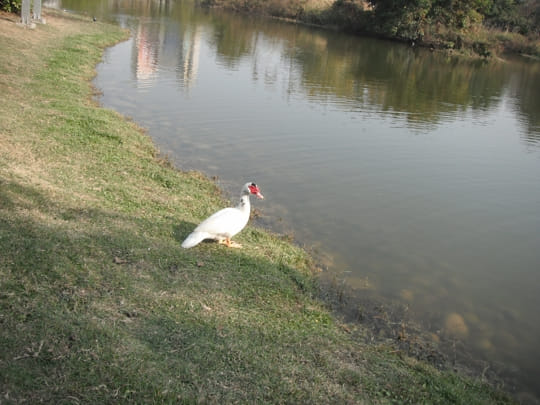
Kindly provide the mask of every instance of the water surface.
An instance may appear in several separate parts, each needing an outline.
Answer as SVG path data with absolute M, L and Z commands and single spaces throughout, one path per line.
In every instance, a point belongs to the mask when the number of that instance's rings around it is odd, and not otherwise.
M 328 269 L 362 292 L 408 305 L 410 313 L 441 337 L 463 341 L 479 358 L 504 369 L 521 390 L 537 391 L 535 377 L 540 374 L 539 324 L 540 293 L 540 64 L 522 59 L 488 63 L 464 60 L 388 42 L 365 39 L 273 21 L 198 9 L 188 2 L 61 1 L 60 7 L 86 11 L 101 18 L 113 18 L 134 32 L 131 39 L 108 50 L 98 70 L 96 85 L 103 93 L 101 103 L 132 117 L 146 129 L 162 151 L 183 169 L 197 169 L 220 179 L 220 184 L 234 196 L 245 181 L 256 180 L 267 199 L 257 204 L 267 225 L 281 232 L 293 232 L 297 240 L 332 258 Z M 455 331 L 447 322 L 457 316 L 463 324 Z

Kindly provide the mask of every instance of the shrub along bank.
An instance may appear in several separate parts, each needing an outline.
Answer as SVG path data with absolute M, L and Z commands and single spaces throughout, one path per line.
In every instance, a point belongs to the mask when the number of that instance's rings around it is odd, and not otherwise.
M 487 57 L 507 52 L 530 54 L 540 57 L 540 2 L 533 0 L 518 1 L 514 0 L 416 0 L 412 1 L 390 0 L 251 0 L 202 0 L 201 4 L 212 7 L 220 7 L 245 12 L 263 14 L 291 19 L 300 22 L 332 27 L 349 32 L 408 42 L 412 45 L 419 45 L 455 51 L 462 53 Z
M 508 397 L 482 382 L 450 372 L 443 372 L 406 356 L 389 346 L 362 343 L 362 330 L 344 326 L 318 301 L 309 256 L 289 243 L 250 226 L 237 238 L 246 247 L 240 251 L 208 243 L 186 251 L 179 244 L 200 219 L 226 204 L 216 186 L 198 173 L 180 172 L 159 157 L 150 139 L 141 129 L 118 114 L 94 104 L 90 82 L 104 47 L 126 38 L 127 33 L 114 26 L 63 13 L 46 10 L 47 25 L 38 25 L 34 31 L 16 26 L 17 17 L 3 14 L 0 19 L 0 282 L 0 396 L 5 403 L 231 403 L 490 403 L 510 403 Z

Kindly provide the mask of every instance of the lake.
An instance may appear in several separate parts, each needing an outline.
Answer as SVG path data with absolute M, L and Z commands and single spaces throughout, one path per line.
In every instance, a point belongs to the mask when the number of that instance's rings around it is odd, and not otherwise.
M 101 19 L 113 19 L 133 32 L 132 38 L 108 50 L 95 80 L 102 104 L 129 116 L 146 129 L 160 149 L 181 169 L 195 169 L 219 178 L 218 184 L 234 198 L 245 181 L 256 181 L 267 199 L 254 205 L 261 213 L 260 223 L 274 231 L 289 234 L 324 258 L 325 273 L 343 282 L 357 293 L 402 305 L 437 338 L 461 342 L 478 359 L 505 375 L 509 390 L 522 391 L 521 396 L 535 404 L 540 396 L 536 379 L 540 372 L 540 154 L 540 63 L 520 57 L 486 63 L 379 40 L 362 38 L 278 21 L 197 8 L 189 1 L 59 0 L 46 5 L 81 11 Z

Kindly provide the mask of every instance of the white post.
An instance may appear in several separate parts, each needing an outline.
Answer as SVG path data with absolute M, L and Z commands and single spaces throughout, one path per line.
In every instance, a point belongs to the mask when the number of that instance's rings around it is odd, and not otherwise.
M 41 15 L 42 5 L 42 1 L 40 0 L 33 0 L 33 19 L 41 23 L 45 23 L 44 22 Z
M 21 13 L 21 24 L 27 26 L 31 25 L 30 24 L 30 0 L 22 0 Z

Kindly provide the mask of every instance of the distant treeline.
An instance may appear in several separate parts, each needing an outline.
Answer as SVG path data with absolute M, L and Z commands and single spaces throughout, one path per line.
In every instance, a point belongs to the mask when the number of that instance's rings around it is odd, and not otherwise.
M 262 14 L 291 19 L 304 23 L 335 27 L 348 32 L 406 41 L 412 44 L 459 51 L 465 53 L 469 52 L 483 56 L 488 56 L 506 51 L 529 54 L 540 57 L 540 0 L 289 0 L 198 0 L 203 6 L 224 8 L 243 12 Z M 16 13 L 20 12 L 21 0 L 0 0 L 0 10 Z
M 539 35 L 540 19 L 540 0 L 369 0 L 201 0 L 201 4 L 206 6 L 221 7 L 245 12 L 266 14 L 278 17 L 290 18 L 302 22 L 335 27 L 347 31 L 406 41 L 415 44 L 440 48 L 466 50 L 485 56 L 507 50 L 540 55 Z
M 498 28 L 505 31 L 511 31 L 526 35 L 533 33 L 538 33 L 540 22 L 540 1 L 536 0 L 412 0 L 408 1 L 398 0 L 372 0 L 368 2 L 345 0 L 337 0 L 331 7 L 338 9 L 342 8 L 352 12 L 357 24 L 351 19 L 351 28 L 358 30 L 367 29 L 402 38 L 413 40 L 421 40 L 426 34 L 430 27 L 441 25 L 450 28 L 459 30 L 471 28 L 481 23 L 486 26 Z

